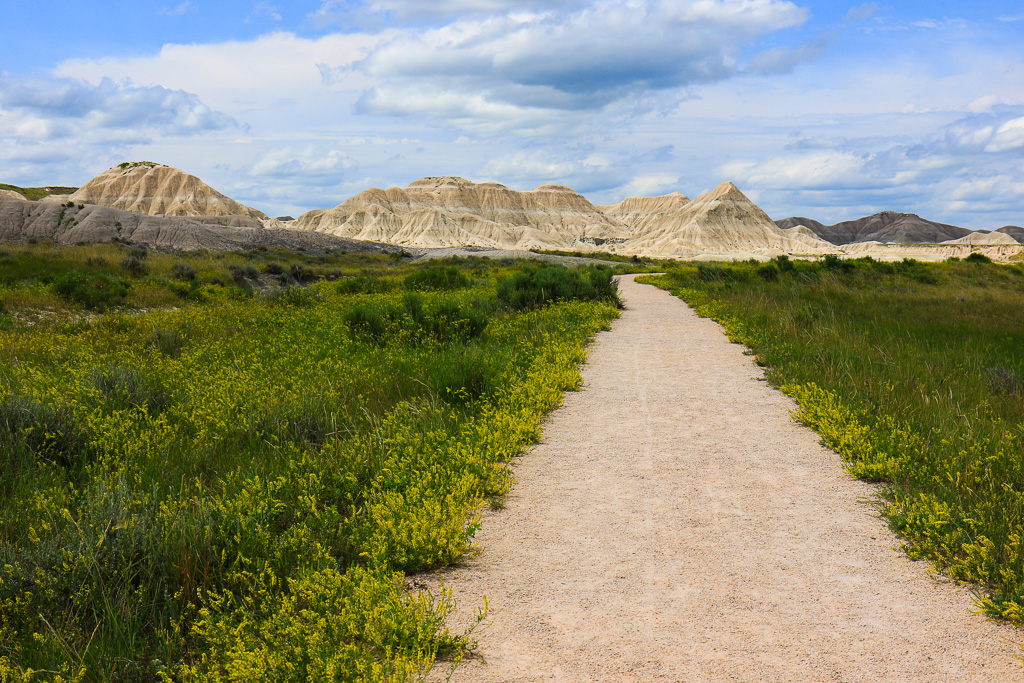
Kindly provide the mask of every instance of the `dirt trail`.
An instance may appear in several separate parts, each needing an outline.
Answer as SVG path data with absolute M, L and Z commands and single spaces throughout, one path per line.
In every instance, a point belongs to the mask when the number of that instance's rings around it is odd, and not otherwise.
M 897 549 L 899 543 L 871 508 L 872 488 L 844 474 L 839 456 L 821 446 L 816 434 L 790 420 L 791 401 L 764 383 L 762 373 L 738 345 L 730 344 L 716 323 L 700 318 L 668 293 L 624 279 L 620 286 L 629 306 L 610 332 L 598 336 L 584 370 L 584 390 L 570 394 L 544 427 L 544 442 L 516 464 L 517 481 L 504 511 L 487 514 L 478 536 L 479 554 L 464 565 L 424 579 L 432 585 L 442 578 L 462 606 L 455 623 L 467 623 L 472 609 L 488 596 L 491 616 L 476 633 L 485 662 L 471 661 L 457 668 L 453 681 L 1009 681 L 1021 679 L 1024 668 L 1017 658 L 1023 633 L 977 616 L 968 590 L 935 577 L 924 563 L 909 562 Z

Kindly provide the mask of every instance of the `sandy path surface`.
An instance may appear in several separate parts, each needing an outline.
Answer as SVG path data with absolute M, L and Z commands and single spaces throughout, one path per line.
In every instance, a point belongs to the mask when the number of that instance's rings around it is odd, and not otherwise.
M 709 320 L 702 319 L 669 293 L 624 279 L 620 286 L 629 306 L 610 332 L 598 336 L 584 370 L 584 390 L 570 394 L 545 425 L 543 443 L 516 463 L 517 481 L 504 512 L 487 513 L 478 536 L 479 553 L 462 566 L 416 580 L 450 586 L 461 606 L 454 623 L 468 623 L 470 612 L 488 596 L 491 616 L 475 633 L 484 661 L 470 661 L 457 668 L 453 681 L 1018 681 L 1024 670 L 1017 656 L 1024 633 L 978 616 L 969 592 L 930 573 L 927 564 L 911 562 L 895 548 L 900 544 L 869 506 L 873 488 L 844 474 L 839 456 L 821 446 L 815 433 L 790 420 L 791 400 L 766 385 L 760 369 Z

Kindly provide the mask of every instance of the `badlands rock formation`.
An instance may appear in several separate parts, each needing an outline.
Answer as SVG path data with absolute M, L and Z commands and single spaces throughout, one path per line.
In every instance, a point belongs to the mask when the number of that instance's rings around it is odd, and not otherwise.
M 607 216 L 616 220 L 628 229 L 631 234 L 649 231 L 655 228 L 668 217 L 677 213 L 691 201 L 688 197 L 679 192 L 674 192 L 666 195 L 651 197 L 628 197 L 617 204 L 609 205 L 600 205 L 596 207 Z
M 640 217 L 635 220 L 636 231 L 618 250 L 628 253 L 655 255 L 689 256 L 699 254 L 745 255 L 783 253 L 819 254 L 831 250 L 829 245 L 804 228 L 782 229 L 730 182 L 725 182 L 710 192 L 685 203 L 677 200 L 676 207 L 650 219 Z M 640 203 L 633 199 L 632 206 Z
M 348 240 L 332 236 L 286 229 L 217 226 L 187 217 L 157 216 L 89 204 L 66 206 L 54 201 L 29 201 L 19 195 L 15 198 L 3 193 L 0 197 L 0 240 L 15 240 L 28 238 L 45 239 L 64 244 L 104 242 L 116 240 L 141 244 L 155 248 L 229 250 L 249 249 L 264 246 L 319 253 L 335 250 L 366 252 L 386 252 L 399 251 L 398 247 Z
M 1020 243 L 1024 243 L 1024 227 L 1014 226 L 1004 226 L 994 231 L 1010 235 L 1016 239 Z
M 257 227 L 269 218 L 264 213 L 241 204 L 214 189 L 198 178 L 175 168 L 150 162 L 128 162 L 112 168 L 91 180 L 70 196 L 70 200 L 76 203 L 91 204 L 141 213 L 152 216 L 160 215 L 196 218 L 206 222 L 244 227 Z
M 474 183 L 458 177 L 429 177 L 414 182 L 405 188 L 369 189 L 332 209 L 311 211 L 299 217 L 294 227 L 361 240 L 373 240 L 414 247 L 472 246 L 519 249 L 548 248 L 558 249 L 588 247 L 626 239 L 627 232 L 622 225 L 603 214 L 583 196 L 564 186 L 543 185 L 529 192 L 514 191 L 498 183 Z
M 888 243 L 939 243 L 967 236 L 972 231 L 959 227 L 930 221 L 915 214 L 886 211 L 854 220 L 841 222 L 834 225 L 825 225 L 815 220 L 799 217 L 788 218 L 776 222 L 780 227 L 789 228 L 802 225 L 824 240 L 836 245 L 871 242 Z
M 1002 232 L 980 230 L 971 232 L 964 236 L 956 239 L 946 240 L 941 244 L 978 245 L 978 246 L 1001 245 L 1012 245 L 1016 246 L 1020 243 L 1012 236 Z

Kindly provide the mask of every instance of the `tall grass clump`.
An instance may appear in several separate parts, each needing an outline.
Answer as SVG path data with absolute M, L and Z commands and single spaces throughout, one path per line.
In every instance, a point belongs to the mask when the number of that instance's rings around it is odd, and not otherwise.
M 853 474 L 881 484 L 889 524 L 904 537 L 908 554 L 927 560 L 955 579 L 976 584 L 983 590 L 981 605 L 989 614 L 1018 623 L 1024 622 L 1024 422 L 1024 289 L 1018 269 L 974 258 L 931 265 L 911 260 L 886 264 L 869 258 L 843 259 L 834 256 L 815 262 L 775 260 L 771 265 L 734 265 L 762 276 L 728 280 L 703 276 L 700 268 L 684 264 L 650 281 L 680 296 L 702 315 L 722 322 L 731 339 L 749 346 L 773 383 L 798 401 L 797 418 L 817 430 L 826 444 L 840 453 Z
M 534 309 L 553 302 L 575 300 L 603 300 L 619 305 L 618 292 L 612 269 L 606 266 L 594 266 L 584 269 L 572 269 L 559 265 L 546 264 L 542 265 L 529 264 L 515 275 L 499 279 L 497 289 L 498 299 L 515 310 Z
M 0 573 L 0 680 L 331 681 L 403 681 L 422 679 L 439 660 L 451 668 L 473 647 L 468 633 L 450 631 L 446 618 L 455 604 L 449 593 L 407 590 L 406 575 L 456 562 L 471 548 L 480 507 L 508 491 L 508 461 L 539 438 L 540 420 L 577 384 L 586 342 L 617 313 L 601 301 L 561 301 L 536 309 L 512 310 L 500 302 L 488 265 L 466 287 L 346 290 L 329 281 L 242 297 L 210 296 L 204 304 L 49 321 L 0 333 Z M 356 255 L 339 263 L 350 272 L 391 265 Z M 176 263 L 154 252 L 149 257 L 152 279 Z M 265 259 L 284 264 L 289 255 L 272 252 Z M 196 259 L 196 279 L 204 277 L 203 261 Z M 401 277 L 416 271 L 396 261 Z

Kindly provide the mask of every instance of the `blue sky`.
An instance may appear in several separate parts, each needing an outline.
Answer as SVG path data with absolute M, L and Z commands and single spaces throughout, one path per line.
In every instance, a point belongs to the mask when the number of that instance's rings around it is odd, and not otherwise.
M 332 206 L 368 187 L 403 186 L 426 175 L 455 175 L 527 189 L 549 182 L 569 185 L 597 203 L 678 190 L 693 197 L 731 179 L 775 219 L 798 214 L 831 223 L 883 210 L 906 211 L 975 229 L 1024 224 L 1024 6 L 1019 2 L 790 2 L 786 0 L 391 0 L 92 2 L 14 3 L 4 2 L 5 40 L 0 45 L 0 181 L 24 185 L 79 184 L 120 161 L 148 159 L 184 169 L 239 200 L 277 216 Z

